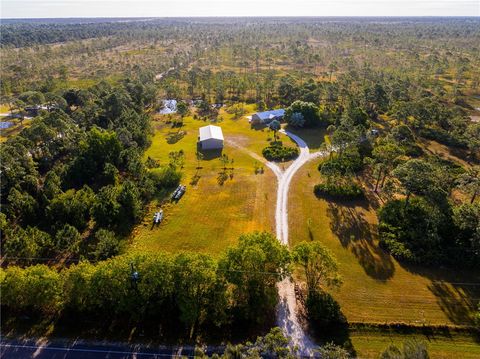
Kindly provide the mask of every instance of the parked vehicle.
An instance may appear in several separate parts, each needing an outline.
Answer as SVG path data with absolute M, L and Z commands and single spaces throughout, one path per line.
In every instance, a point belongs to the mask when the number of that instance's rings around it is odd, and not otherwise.
M 171 200 L 179 200 L 184 194 L 186 190 L 186 186 L 182 185 L 179 185 L 175 191 L 173 193 L 171 198 L 173 199 Z
M 160 224 L 163 218 L 163 210 L 159 210 L 161 211 L 156 212 L 153 219 L 154 224 Z

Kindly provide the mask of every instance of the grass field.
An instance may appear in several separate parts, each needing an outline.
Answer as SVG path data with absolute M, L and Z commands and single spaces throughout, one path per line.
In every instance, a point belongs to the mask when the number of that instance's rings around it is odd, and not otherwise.
M 319 182 L 318 161 L 312 161 L 302 168 L 293 180 L 289 200 L 290 245 L 303 241 L 316 240 L 320 241 L 334 253 L 338 260 L 344 283 L 340 288 L 332 291 L 334 298 L 339 302 L 344 313 L 349 321 L 358 322 L 399 322 L 414 324 L 449 324 L 466 325 L 471 324 L 471 315 L 480 295 L 480 274 L 475 272 L 464 273 L 443 268 L 428 269 L 401 265 L 389 255 L 379 248 L 376 236 L 376 217 L 372 201 L 363 201 L 354 203 L 342 204 L 315 198 L 312 187 Z
M 220 116 L 224 119 L 215 125 L 221 126 L 225 137 L 224 153 L 234 160 L 233 171 L 227 170 L 228 178 L 222 183 L 219 177 L 223 167 L 217 154 L 205 153 L 204 159 L 200 161 L 200 169 L 197 169 L 198 164 L 195 153 L 199 127 L 210 124 L 208 122 L 187 117 L 182 128 L 175 128 L 159 119 L 155 123 L 156 130 L 151 146 L 144 156 L 153 158 L 164 164 L 168 162 L 169 152 L 183 149 L 186 157 L 182 182 L 187 185 L 186 195 L 177 203 L 168 203 L 163 205 L 165 219 L 159 227 L 152 228 L 153 213 L 160 207 L 160 203 L 153 201 L 143 222 L 135 229 L 130 248 L 151 251 L 165 250 L 170 251 L 188 250 L 215 253 L 220 252 L 233 244 L 242 233 L 258 230 L 273 231 L 276 194 L 276 180 L 271 172 L 265 168 L 264 174 L 255 174 L 255 162 L 259 163 L 248 152 L 261 156 L 261 150 L 268 145 L 267 139 L 272 137 L 271 131 L 264 129 L 252 129 L 246 118 L 234 120 L 232 116 L 222 111 Z
M 0 121 L 9 121 L 14 123 L 14 125 L 8 128 L 0 130 L 0 143 L 5 141 L 9 138 L 21 132 L 24 128 L 29 127 L 31 123 L 31 119 L 25 119 L 22 123 L 17 119 L 13 119 L 9 117 L 0 117 Z
M 375 331 L 367 329 L 355 329 L 350 331 L 350 338 L 358 357 L 363 359 L 376 358 L 391 344 L 401 347 L 405 340 L 413 340 L 423 342 L 426 344 L 431 358 L 448 359 L 454 358 L 471 359 L 480 358 L 480 345 L 477 339 L 465 333 L 450 332 L 430 334 L 401 334 L 384 330 L 380 331 Z

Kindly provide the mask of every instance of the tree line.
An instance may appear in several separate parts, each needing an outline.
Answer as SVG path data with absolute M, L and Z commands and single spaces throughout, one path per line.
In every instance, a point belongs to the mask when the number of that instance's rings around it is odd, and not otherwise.
M 329 310 L 323 308 L 322 301 L 317 298 L 327 286 L 340 284 L 336 261 L 332 254 L 318 243 L 301 243 L 290 252 L 272 235 L 266 232 L 256 232 L 240 236 L 237 245 L 229 248 L 219 257 L 203 254 L 186 252 L 177 254 L 161 253 L 155 255 L 146 253 L 122 255 L 96 263 L 82 261 L 59 270 L 40 264 L 25 267 L 11 266 L 0 269 L 0 287 L 2 291 L 2 312 L 10 317 L 27 314 L 46 319 L 56 317 L 67 323 L 105 330 L 114 330 L 113 326 L 139 324 L 146 328 L 163 328 L 159 331 L 169 338 L 195 338 L 199 335 L 204 336 L 211 331 L 218 333 L 228 328 L 230 333 L 247 333 L 249 329 L 271 325 L 278 299 L 276 283 L 291 274 L 292 264 L 296 264 L 307 279 L 310 314 L 314 316 L 317 310 Z M 335 324 L 338 318 L 333 316 L 319 321 L 327 326 Z M 106 328 L 100 323 L 108 323 Z

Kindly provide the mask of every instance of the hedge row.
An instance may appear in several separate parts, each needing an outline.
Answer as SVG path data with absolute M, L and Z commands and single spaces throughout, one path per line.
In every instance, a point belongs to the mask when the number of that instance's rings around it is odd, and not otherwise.
M 333 197 L 339 199 L 347 200 L 360 199 L 364 197 L 364 193 L 362 188 L 357 184 L 352 182 L 352 183 L 341 184 L 335 183 L 323 183 L 315 185 L 314 190 L 315 195 L 319 197 L 324 196 L 328 196 Z

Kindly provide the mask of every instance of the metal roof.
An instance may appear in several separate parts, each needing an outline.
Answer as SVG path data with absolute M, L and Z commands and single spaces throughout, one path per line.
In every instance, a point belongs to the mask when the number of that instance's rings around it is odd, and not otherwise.
M 158 112 L 161 114 L 172 114 L 177 112 L 177 101 L 174 99 L 165 99 L 167 100 L 163 100 L 163 108 Z
M 222 140 L 223 142 L 224 139 L 221 127 L 212 125 L 208 125 L 200 128 L 199 127 L 200 141 L 203 141 L 209 139 L 215 139 Z
M 283 109 L 276 109 L 278 110 L 273 110 L 262 112 L 255 113 L 254 116 L 259 116 L 257 117 L 261 119 L 259 120 L 265 120 L 272 119 L 276 117 L 283 117 L 285 113 L 285 110 Z

